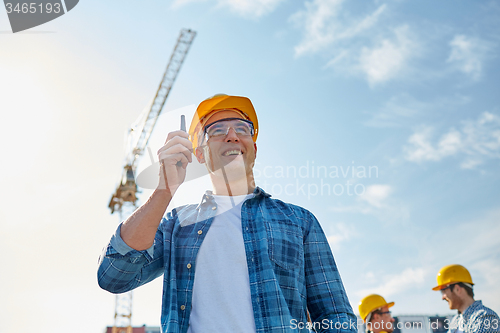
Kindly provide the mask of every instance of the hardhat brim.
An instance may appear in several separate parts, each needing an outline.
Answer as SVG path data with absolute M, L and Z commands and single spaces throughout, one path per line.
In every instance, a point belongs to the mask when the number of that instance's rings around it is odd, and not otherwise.
M 387 303 L 382 305 L 374 309 L 368 313 L 365 317 L 366 318 L 362 318 L 365 323 L 366 321 L 366 320 L 371 314 L 372 313 L 378 309 L 383 308 L 381 307 L 387 306 L 389 308 L 395 305 L 395 302 L 389 302 Z
M 472 285 L 474 285 L 474 283 L 459 281 L 452 281 L 450 282 L 445 284 L 439 285 L 431 289 L 435 291 L 441 290 L 445 288 L 450 285 L 460 283 L 460 282 L 465 283 Z

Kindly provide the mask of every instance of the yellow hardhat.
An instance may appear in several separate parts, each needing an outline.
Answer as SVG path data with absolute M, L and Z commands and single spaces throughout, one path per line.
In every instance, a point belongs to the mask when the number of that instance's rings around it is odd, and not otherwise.
M 385 306 L 391 307 L 396 303 L 392 302 L 388 302 L 381 296 L 376 294 L 372 294 L 365 297 L 359 302 L 358 307 L 360 316 L 365 323 L 369 314 L 374 311 Z
M 193 145 L 193 150 L 198 147 L 198 135 L 205 125 L 206 125 L 210 115 L 215 111 L 222 110 L 237 110 L 240 115 L 253 123 L 254 129 L 253 141 L 256 142 L 258 134 L 258 119 L 254 108 L 249 98 L 238 96 L 231 96 L 223 94 L 217 94 L 207 99 L 200 103 L 193 117 L 189 130 L 189 138 Z
M 448 285 L 461 282 L 469 284 L 474 285 L 470 274 L 468 270 L 464 266 L 456 264 L 448 265 L 441 268 L 437 275 L 437 281 L 438 285 L 431 289 L 436 290 L 440 290 L 446 288 Z

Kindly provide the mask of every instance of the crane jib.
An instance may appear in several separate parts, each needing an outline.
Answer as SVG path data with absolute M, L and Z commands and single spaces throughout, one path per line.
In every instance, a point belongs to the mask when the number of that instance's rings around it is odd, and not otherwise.
M 125 158 L 125 164 L 122 170 L 122 177 L 108 205 L 112 214 L 116 211 L 120 212 L 124 203 L 128 203 L 135 206 L 137 198 L 137 187 L 134 176 L 139 157 L 143 155 L 146 147 L 155 125 L 182 65 L 193 41 L 196 35 L 195 31 L 188 29 L 182 29 L 178 38 L 170 59 L 150 108 L 143 120 L 130 132 L 139 133 L 138 135 L 133 135 L 127 152 Z

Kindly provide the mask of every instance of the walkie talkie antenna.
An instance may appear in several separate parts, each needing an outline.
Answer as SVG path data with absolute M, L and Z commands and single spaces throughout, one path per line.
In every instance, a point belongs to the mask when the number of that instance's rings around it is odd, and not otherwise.
M 180 129 L 185 132 L 186 132 L 186 126 L 185 119 L 185 115 L 181 115 L 181 122 Z M 176 164 L 177 167 L 182 167 L 182 162 L 180 161 L 179 160 Z

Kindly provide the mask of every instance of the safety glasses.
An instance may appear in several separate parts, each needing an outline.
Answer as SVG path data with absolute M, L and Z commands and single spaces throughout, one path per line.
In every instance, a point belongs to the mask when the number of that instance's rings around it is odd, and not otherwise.
M 451 292 L 455 284 L 451 284 L 451 285 L 446 286 L 448 287 L 443 288 L 440 290 L 442 295 L 443 294 L 444 294 L 447 289 L 450 289 Z
M 211 139 L 215 140 L 224 138 L 229 132 L 229 130 L 231 127 L 238 136 L 254 136 L 254 128 L 252 122 L 244 119 L 236 118 L 225 118 L 209 124 L 204 128 L 204 140 L 205 142 Z

